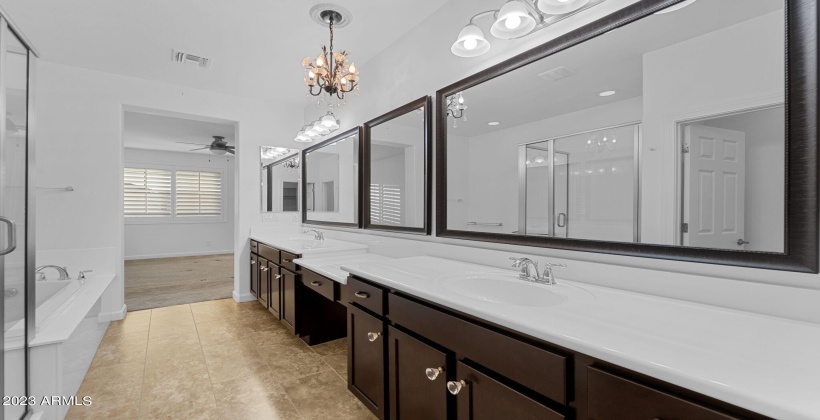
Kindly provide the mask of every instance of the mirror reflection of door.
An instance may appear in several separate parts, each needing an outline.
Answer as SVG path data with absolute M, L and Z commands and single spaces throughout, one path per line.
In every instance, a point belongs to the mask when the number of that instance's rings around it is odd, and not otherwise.
M 783 219 L 782 174 L 785 170 L 783 159 L 785 139 L 783 129 L 784 107 L 778 106 L 698 119 L 681 125 L 682 183 L 681 244 L 687 246 L 718 249 L 768 251 L 780 251 L 784 238 L 781 224 L 771 221 Z
M 554 203 L 553 232 L 555 237 L 565 238 L 569 237 L 569 159 L 569 153 L 562 152 L 555 150 L 553 162 L 554 167 L 553 184 L 554 193 L 553 197 Z
M 298 182 L 286 182 L 288 181 L 282 183 L 283 209 L 283 211 L 298 211 Z
M 335 205 L 336 200 L 335 199 L 336 196 L 335 191 L 335 181 L 327 181 L 323 183 L 324 197 L 324 211 L 331 212 L 335 211 L 336 206 Z
M 306 198 L 306 211 L 315 211 L 315 183 L 310 182 L 306 184 L 306 192 L 305 190 Z

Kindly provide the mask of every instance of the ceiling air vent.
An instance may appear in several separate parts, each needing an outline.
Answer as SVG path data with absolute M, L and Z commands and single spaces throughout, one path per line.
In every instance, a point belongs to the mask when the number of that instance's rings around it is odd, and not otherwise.
M 576 72 L 571 69 L 563 66 L 546 71 L 537 76 L 550 82 L 559 80 L 571 76 Z
M 178 63 L 183 64 L 195 65 L 202 68 L 209 68 L 213 61 L 209 58 L 204 57 L 177 50 L 172 50 L 173 53 L 172 58 L 173 61 Z

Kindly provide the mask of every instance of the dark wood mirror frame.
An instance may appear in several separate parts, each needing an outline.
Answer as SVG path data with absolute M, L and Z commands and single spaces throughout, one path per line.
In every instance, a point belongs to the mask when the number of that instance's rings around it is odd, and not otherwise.
M 407 104 L 365 123 L 362 128 L 362 146 L 363 154 L 362 165 L 363 169 L 362 186 L 368 186 L 371 182 L 370 160 L 371 154 L 371 129 L 375 127 L 423 107 L 424 119 L 424 185 L 425 189 L 424 196 L 424 204 L 423 227 L 411 227 L 371 224 L 370 199 L 370 188 L 362 188 L 362 213 L 364 229 L 420 234 L 429 235 L 431 231 L 432 207 L 432 97 L 425 96 Z
M 818 252 L 818 113 L 817 102 L 818 54 L 817 49 L 818 15 L 817 0 L 785 0 L 786 32 L 786 121 L 785 236 L 784 253 L 737 251 L 635 243 L 626 243 L 451 230 L 447 225 L 447 97 L 544 58 L 647 16 L 683 0 L 643 0 L 517 56 L 496 65 L 438 91 L 436 99 L 436 199 L 437 209 L 436 226 L 437 236 L 451 238 L 599 253 L 798 272 L 818 273 L 820 256 Z
M 363 160 L 362 145 L 362 132 L 361 127 L 355 127 L 315 145 L 309 147 L 303 150 L 301 155 L 302 163 L 302 174 L 301 179 L 302 197 L 302 223 L 306 224 L 354 228 L 361 228 L 362 214 L 362 164 Z M 320 149 L 336 141 L 352 136 L 353 135 L 358 135 L 359 146 L 357 151 L 359 164 L 357 170 L 357 184 L 355 187 L 358 191 L 358 198 L 355 204 L 357 207 L 357 220 L 351 223 L 309 220 L 307 212 L 307 158 L 307 153 Z

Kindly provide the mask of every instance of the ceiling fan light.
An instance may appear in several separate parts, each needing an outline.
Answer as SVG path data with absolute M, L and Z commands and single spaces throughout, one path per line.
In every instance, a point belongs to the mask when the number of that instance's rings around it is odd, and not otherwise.
M 498 13 L 496 21 L 492 26 L 490 31 L 493 36 L 502 39 L 511 39 L 526 35 L 532 31 L 537 24 L 536 20 L 530 13 L 526 6 L 518 0 L 514 0 L 504 4 Z
M 216 155 L 225 155 L 227 152 L 227 150 L 225 149 L 211 149 L 211 152 Z
M 454 55 L 461 57 L 474 57 L 479 56 L 490 50 L 490 43 L 486 40 L 483 32 L 477 25 L 469 24 L 462 29 L 456 41 L 452 46 L 451 51 Z
M 589 0 L 538 0 L 537 6 L 540 11 L 546 14 L 555 15 L 567 14 L 575 11 L 583 7 L 589 3 Z

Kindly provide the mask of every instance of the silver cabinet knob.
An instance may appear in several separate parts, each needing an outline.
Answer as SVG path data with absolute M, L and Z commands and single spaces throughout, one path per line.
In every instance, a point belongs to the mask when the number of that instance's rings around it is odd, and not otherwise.
M 451 381 L 447 382 L 447 388 L 449 392 L 453 395 L 457 395 L 466 385 L 466 383 L 463 379 L 458 381 Z
M 377 340 L 381 334 L 378 332 L 371 332 L 367 333 L 368 340 L 371 342 L 373 342 Z
M 319 281 L 313 281 L 312 280 L 311 285 L 316 286 L 321 286 L 322 283 Z
M 277 274 L 275 277 L 275 279 L 281 279 L 282 277 L 282 275 Z
M 355 296 L 359 298 L 365 299 L 370 297 L 370 295 L 368 293 L 359 291 L 361 292 L 355 292 L 354 295 Z
M 439 375 L 444 372 L 444 368 L 440 367 L 438 368 L 429 368 L 425 369 L 425 373 L 428 379 L 432 381 L 436 380 Z
M 257 262 L 252 260 L 251 263 L 251 265 L 255 265 L 256 263 Z
M 742 239 L 738 239 L 737 244 L 738 246 L 742 246 L 748 244 L 750 244 L 750 242 L 745 240 L 741 238 Z
M 260 267 L 260 270 L 264 272 L 268 271 L 268 267 Z

